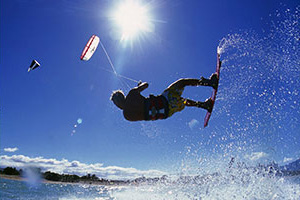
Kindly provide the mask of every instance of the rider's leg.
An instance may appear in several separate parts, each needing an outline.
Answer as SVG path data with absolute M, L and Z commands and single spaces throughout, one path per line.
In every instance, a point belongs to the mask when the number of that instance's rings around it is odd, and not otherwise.
M 211 75 L 210 79 L 207 79 L 203 77 L 201 77 L 201 79 L 184 78 L 180 79 L 173 83 L 168 87 L 168 89 L 172 87 L 174 87 L 178 89 L 182 89 L 186 86 L 200 86 L 198 85 L 206 86 L 210 86 L 214 88 L 215 89 L 217 89 L 218 83 L 218 79 L 216 74 L 212 74 L 214 75 Z
M 183 99 L 184 101 L 184 103 L 186 106 L 195 107 L 206 109 L 207 111 L 211 112 L 213 104 L 212 100 L 210 98 L 205 101 L 206 102 L 195 101 L 188 99 Z

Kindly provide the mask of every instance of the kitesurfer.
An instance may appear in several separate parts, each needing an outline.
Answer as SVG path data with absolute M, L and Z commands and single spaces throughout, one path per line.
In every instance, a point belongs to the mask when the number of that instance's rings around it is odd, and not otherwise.
M 212 74 L 212 76 L 208 79 L 201 77 L 201 79 L 196 79 L 186 78 L 180 79 L 171 84 L 162 94 L 157 96 L 151 95 L 147 98 L 139 94 L 149 86 L 147 82 L 140 82 L 137 87 L 132 88 L 126 97 L 121 89 L 113 92 L 111 98 L 115 105 L 123 111 L 124 118 L 130 121 L 155 120 L 161 119 L 165 119 L 171 116 L 176 112 L 183 110 L 185 106 L 202 108 L 207 110 L 207 111 L 211 112 L 213 104 L 212 100 L 209 98 L 204 102 L 196 101 L 181 97 L 185 86 L 210 86 L 217 90 L 218 84 L 218 79 L 217 74 Z

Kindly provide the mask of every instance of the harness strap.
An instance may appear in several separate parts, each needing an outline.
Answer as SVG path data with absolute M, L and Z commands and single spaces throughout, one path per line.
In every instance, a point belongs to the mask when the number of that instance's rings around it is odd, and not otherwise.
M 164 119 L 168 117 L 168 110 L 169 112 L 168 106 L 168 102 L 166 98 L 164 96 L 160 95 L 158 96 L 150 95 L 150 97 L 146 99 L 145 106 L 145 120 L 151 120 Z

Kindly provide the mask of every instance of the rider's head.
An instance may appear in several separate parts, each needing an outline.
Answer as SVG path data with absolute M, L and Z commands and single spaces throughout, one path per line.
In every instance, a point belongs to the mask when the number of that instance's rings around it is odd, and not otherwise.
M 113 101 L 116 106 L 123 110 L 125 102 L 125 96 L 123 92 L 124 91 L 118 90 L 116 92 L 115 90 L 112 94 L 110 99 Z

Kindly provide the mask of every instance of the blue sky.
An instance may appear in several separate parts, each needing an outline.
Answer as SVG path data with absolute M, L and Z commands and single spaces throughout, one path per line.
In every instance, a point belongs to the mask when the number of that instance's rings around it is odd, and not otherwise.
M 297 159 L 300 155 L 299 102 L 299 40 L 299 20 L 295 16 L 300 4 L 296 1 L 279 1 L 269 0 L 241 1 L 235 0 L 219 1 L 142 1 L 150 7 L 149 12 L 155 28 L 149 33 L 145 33 L 131 42 L 121 42 L 114 36 L 118 30 L 110 15 L 121 1 L 87 1 L 5 0 L 0 2 L 0 43 L 1 47 L 0 58 L 0 112 L 1 128 L 0 139 L 1 165 L 10 164 L 17 166 L 24 164 L 45 165 L 50 159 L 54 166 L 45 168 L 54 170 L 56 165 L 65 165 L 68 173 L 67 165 L 86 165 L 85 170 L 95 168 L 90 165 L 98 164 L 94 171 L 105 170 L 112 166 L 124 172 L 133 167 L 136 171 L 131 173 L 150 175 L 149 169 L 165 172 L 178 172 L 187 166 L 192 169 L 213 164 L 217 161 L 228 163 L 231 156 L 252 162 L 266 162 L 274 160 L 281 163 Z M 107 71 L 111 69 L 102 49 L 98 48 L 91 60 L 84 62 L 79 59 L 84 46 L 93 33 L 99 36 L 113 62 L 118 73 L 130 78 L 149 82 L 150 87 L 141 94 L 147 96 L 151 94 L 159 94 L 171 83 L 179 78 L 208 76 L 215 71 L 217 47 L 221 41 L 223 65 L 218 100 L 208 128 L 202 129 L 205 110 L 188 108 L 166 120 L 151 122 L 129 122 L 123 119 L 121 111 L 116 108 L 109 99 L 112 91 L 118 89 L 128 92 L 128 88 L 114 74 Z M 198 87 L 194 88 L 185 88 L 184 96 L 197 100 L 205 100 L 211 93 L 211 89 Z M 27 74 L 27 69 L 33 59 L 39 60 L 41 67 Z M 122 79 L 133 88 L 136 83 Z M 276 64 L 268 60 L 276 55 Z M 285 18 L 289 27 L 281 25 Z M 271 66 L 277 66 L 276 70 L 269 72 Z M 282 77 L 281 81 L 276 81 L 275 77 Z M 261 56 L 259 49 L 266 53 Z M 78 124 L 78 118 L 83 122 Z

